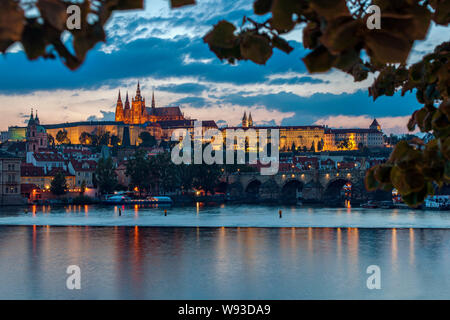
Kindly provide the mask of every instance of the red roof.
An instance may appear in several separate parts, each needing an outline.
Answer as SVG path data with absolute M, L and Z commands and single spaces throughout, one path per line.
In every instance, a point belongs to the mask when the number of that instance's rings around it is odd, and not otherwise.
M 74 175 L 67 171 L 61 168 L 54 168 L 52 169 L 48 172 L 47 172 L 46 176 L 54 176 L 59 172 L 63 172 L 65 176 L 74 176 Z
M 63 162 L 64 160 L 62 156 L 60 154 L 56 153 L 34 153 L 34 157 L 36 160 L 37 161 L 46 162 L 50 161 L 55 162 Z
M 95 170 L 97 166 L 97 162 L 93 160 L 82 160 L 84 161 L 71 160 L 71 163 L 75 171 L 82 171 L 86 172 L 95 171 Z
M 21 166 L 21 176 L 24 177 L 42 177 L 45 175 L 42 167 L 37 167 L 32 164 L 26 163 L 22 163 Z

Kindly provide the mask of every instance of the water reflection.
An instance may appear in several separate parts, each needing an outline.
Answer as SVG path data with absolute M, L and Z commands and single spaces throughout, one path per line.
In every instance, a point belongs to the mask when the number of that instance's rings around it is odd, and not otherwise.
M 238 299 L 385 298 L 449 298 L 450 280 L 448 268 L 450 247 L 450 230 L 414 229 L 301 228 L 169 228 L 115 227 L 107 228 L 91 227 L 55 227 L 34 225 L 29 227 L 0 227 L 0 298 L 84 298 L 88 299 L 113 298 L 137 299 L 148 298 L 171 299 Z M 81 292 L 73 292 L 64 289 L 66 267 L 72 264 L 80 265 L 84 279 Z M 381 267 L 383 277 L 382 290 L 367 290 L 364 285 L 367 278 L 366 268 L 373 263 Z

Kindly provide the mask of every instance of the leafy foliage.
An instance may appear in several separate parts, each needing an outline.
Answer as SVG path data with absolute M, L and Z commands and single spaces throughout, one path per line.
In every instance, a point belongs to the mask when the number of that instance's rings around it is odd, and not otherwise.
M 62 171 L 58 171 L 51 182 L 50 190 L 53 194 L 58 196 L 63 195 L 67 192 L 67 184 L 65 176 L 63 172 Z
M 13 43 L 21 42 L 27 56 L 31 61 L 40 57 L 47 58 L 55 58 L 59 56 L 67 67 L 73 70 L 78 68 L 85 60 L 87 52 L 99 42 L 106 41 L 104 26 L 114 10 L 120 10 L 139 9 L 143 8 L 143 0 L 99 0 L 95 1 L 89 0 L 80 1 L 52 0 L 1 0 L 0 5 L 0 51 L 4 53 Z M 68 29 L 66 22 L 70 16 L 67 12 L 68 6 L 77 5 L 80 9 L 80 29 Z M 63 42 L 63 35 L 67 31 L 71 36 L 71 43 Z M 73 47 L 73 52 L 69 49 Z
M 56 140 L 61 144 L 70 144 L 70 140 L 69 140 L 67 131 L 63 130 L 59 130 L 56 135 Z
M 144 147 L 153 147 L 157 145 L 157 141 L 155 137 L 150 134 L 149 132 L 145 131 L 144 131 L 139 134 L 139 139 L 141 140 L 141 144 L 140 145 Z
M 100 192 L 105 194 L 108 193 L 112 193 L 117 185 L 117 173 L 116 175 L 114 164 L 111 157 L 105 158 L 100 158 L 96 168 L 95 175 L 95 180 L 97 185 L 100 190 Z

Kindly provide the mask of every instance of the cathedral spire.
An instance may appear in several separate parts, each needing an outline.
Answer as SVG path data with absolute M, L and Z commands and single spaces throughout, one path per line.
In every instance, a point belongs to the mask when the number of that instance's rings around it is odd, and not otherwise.
M 37 109 L 35 115 L 35 120 L 38 125 L 39 123 L 39 121 Z
M 248 122 L 248 126 L 251 127 L 253 126 L 253 122 L 251 114 L 251 112 L 249 113 Z
M 34 124 L 35 122 L 33 114 L 33 108 L 31 108 L 30 119 L 29 117 L 28 125 Z
M 244 113 L 242 120 L 242 127 L 247 128 L 248 126 L 248 122 L 246 112 L 245 110 Z
M 130 107 L 128 95 L 128 91 L 127 90 L 125 104 L 125 109 L 130 109 Z
M 122 122 L 124 119 L 124 114 L 123 105 L 121 97 L 121 93 L 119 89 L 117 104 L 116 103 L 115 121 Z
M 152 92 L 152 103 L 151 104 L 152 108 L 155 108 L 156 105 L 155 102 L 154 89 Z
M 138 81 L 136 93 L 136 98 L 140 98 L 141 97 L 140 86 L 139 79 Z

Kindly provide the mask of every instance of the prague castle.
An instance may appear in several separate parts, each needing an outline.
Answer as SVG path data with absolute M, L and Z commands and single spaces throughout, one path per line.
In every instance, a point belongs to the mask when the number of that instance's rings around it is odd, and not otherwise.
M 135 96 L 130 99 L 127 91 L 124 102 L 119 91 L 115 111 L 115 121 L 88 121 L 54 124 L 41 124 L 38 117 L 31 114 L 28 127 L 10 127 L 7 135 L 9 140 L 29 140 L 28 148 L 32 151 L 46 146 L 47 142 L 44 136 L 56 137 L 60 131 L 67 132 L 67 143 L 80 144 L 80 137 L 83 133 L 96 134 L 107 132 L 118 137 L 123 145 L 136 145 L 140 143 L 139 135 L 143 132 L 148 132 L 158 140 L 170 140 L 172 133 L 175 129 L 187 129 L 193 133 L 195 119 L 185 117 L 179 106 L 161 107 L 156 106 L 154 91 L 152 95 L 151 106 L 147 107 L 145 98 L 141 94 L 141 88 L 138 82 Z M 221 129 L 224 134 L 226 129 L 270 129 L 280 129 L 280 150 L 285 151 L 299 150 L 304 151 L 321 151 L 356 150 L 365 147 L 382 147 L 384 143 L 381 127 L 375 119 L 368 129 L 333 129 L 321 125 L 299 126 L 255 126 L 251 113 L 244 112 L 241 125 L 237 127 L 226 127 Z M 218 129 L 214 120 L 202 120 L 203 131 L 211 128 Z
M 152 96 L 151 107 L 146 106 L 145 99 L 141 94 L 141 89 L 138 81 L 135 97 L 130 100 L 127 93 L 123 103 L 120 92 L 117 99 L 115 115 L 115 121 L 87 121 L 53 124 L 40 124 L 36 116 L 31 123 L 34 133 L 34 126 L 37 122 L 39 131 L 45 130 L 49 136 L 56 138 L 58 132 L 63 131 L 67 133 L 67 140 L 73 144 L 80 144 L 80 137 L 82 133 L 95 134 L 102 132 L 108 132 L 119 137 L 123 144 L 137 145 L 140 141 L 139 136 L 144 131 L 148 132 L 158 140 L 170 140 L 172 133 L 175 129 L 186 129 L 193 130 L 195 119 L 186 118 L 182 112 L 179 106 L 173 107 L 156 107 L 155 96 L 153 92 Z M 8 131 L 9 140 L 27 140 L 26 134 L 32 134 L 30 130 L 25 127 L 10 127 Z M 218 128 L 214 120 L 201 121 L 205 131 L 210 128 Z M 41 140 L 34 137 L 28 137 L 40 142 Z M 124 133 L 126 131 L 125 139 L 130 141 L 124 141 Z M 38 144 L 32 144 L 36 147 Z
M 119 90 L 119 94 L 115 114 L 115 122 L 122 122 L 126 124 L 136 124 L 134 125 L 143 124 L 149 122 L 171 121 L 186 120 L 179 107 L 169 107 L 157 108 L 153 91 L 152 98 L 151 107 L 147 107 L 145 104 L 145 98 L 141 96 L 140 85 L 138 81 L 136 96 L 131 101 L 131 107 L 128 95 L 126 93 L 125 104 L 123 104 Z

